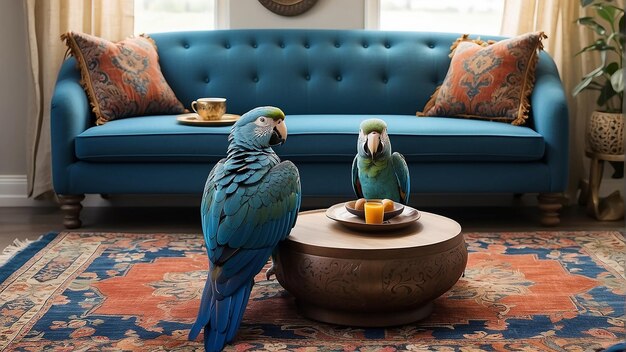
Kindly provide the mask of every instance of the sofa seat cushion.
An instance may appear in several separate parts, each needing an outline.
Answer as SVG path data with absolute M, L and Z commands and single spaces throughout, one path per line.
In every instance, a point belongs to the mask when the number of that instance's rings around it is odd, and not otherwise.
M 168 115 L 144 116 L 110 121 L 103 125 L 91 127 L 76 137 L 75 149 L 77 158 L 84 161 L 103 162 L 209 162 L 216 161 L 224 157 L 228 146 L 227 137 L 230 131 L 230 126 L 212 127 L 202 127 L 182 125 L 177 122 L 176 116 Z
M 359 124 L 364 119 L 378 117 L 387 122 L 393 150 L 402 153 L 408 161 L 459 161 L 463 162 L 484 161 L 528 161 L 542 159 L 545 147 L 543 137 L 530 128 L 488 121 L 442 118 L 418 118 L 412 115 L 287 115 L 288 136 L 286 144 L 273 148 L 281 157 L 296 162 L 334 161 L 339 162 L 351 162 L 355 155 Z M 230 127 L 197 127 L 178 124 L 174 116 L 147 116 L 111 121 L 105 125 L 89 128 L 76 138 L 76 154 L 79 160 L 96 162 L 214 162 L 224 157 L 227 149 Z

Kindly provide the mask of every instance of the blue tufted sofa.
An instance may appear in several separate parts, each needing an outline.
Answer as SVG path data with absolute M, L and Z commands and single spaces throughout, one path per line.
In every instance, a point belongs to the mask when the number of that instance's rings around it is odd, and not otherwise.
M 394 150 L 404 154 L 410 169 L 412 193 L 538 193 L 543 224 L 554 225 L 559 222 L 559 193 L 565 190 L 568 173 L 568 117 L 565 94 L 554 62 L 545 52 L 541 52 L 531 102 L 531 117 L 524 127 L 502 123 L 452 118 L 419 118 L 415 116 L 445 77 L 450 61 L 448 56 L 451 43 L 460 35 L 443 33 L 346 30 L 271 30 L 231 30 L 161 33 L 151 35 L 157 44 L 162 72 L 179 99 L 187 107 L 197 97 L 220 96 L 228 98 L 228 113 L 241 114 L 256 106 L 275 105 L 286 111 L 289 134 L 288 143 L 275 149 L 282 158 L 291 160 L 300 168 L 303 197 L 353 197 L 350 170 L 355 153 L 359 122 L 368 117 L 379 117 L 387 122 Z M 51 115 L 53 183 L 65 213 L 65 227 L 81 227 L 79 216 L 83 194 L 201 194 L 209 170 L 225 155 L 230 127 L 197 127 L 178 124 L 174 116 L 144 116 L 117 120 L 95 127 L 87 96 L 79 83 L 80 75 L 73 57 L 62 65 L 54 92 Z

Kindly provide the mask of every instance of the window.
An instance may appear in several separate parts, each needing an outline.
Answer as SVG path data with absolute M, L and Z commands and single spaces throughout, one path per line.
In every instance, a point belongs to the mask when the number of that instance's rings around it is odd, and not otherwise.
M 464 33 L 475 34 L 499 35 L 503 12 L 504 0 L 380 0 L 380 30 L 396 30 L 419 31 Z
M 135 0 L 134 6 L 135 24 L 134 33 L 151 33 L 171 31 L 196 30 L 206 30 L 215 29 L 215 0 Z

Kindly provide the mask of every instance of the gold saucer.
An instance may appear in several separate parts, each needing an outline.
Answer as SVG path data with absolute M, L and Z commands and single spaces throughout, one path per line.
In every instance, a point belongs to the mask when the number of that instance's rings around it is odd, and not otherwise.
M 177 121 L 182 124 L 188 125 L 199 126 L 226 126 L 234 124 L 240 117 L 240 115 L 232 114 L 224 114 L 221 119 L 217 120 L 202 120 L 197 113 L 185 113 L 177 116 Z

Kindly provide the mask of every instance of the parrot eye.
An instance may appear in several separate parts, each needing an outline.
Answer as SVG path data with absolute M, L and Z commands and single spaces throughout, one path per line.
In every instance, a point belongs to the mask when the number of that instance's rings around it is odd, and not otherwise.
M 270 125 L 270 119 L 264 116 L 259 116 L 254 122 L 254 124 L 260 127 L 266 127 Z

